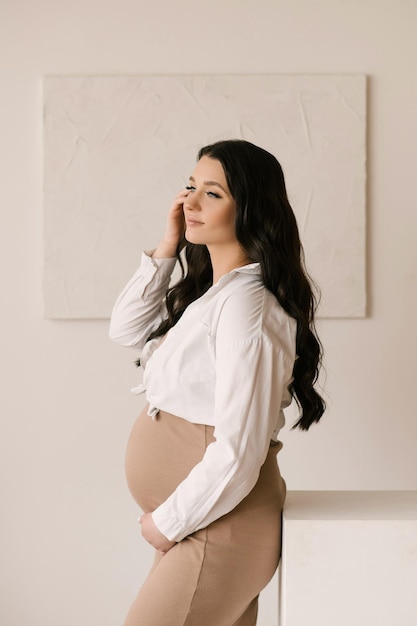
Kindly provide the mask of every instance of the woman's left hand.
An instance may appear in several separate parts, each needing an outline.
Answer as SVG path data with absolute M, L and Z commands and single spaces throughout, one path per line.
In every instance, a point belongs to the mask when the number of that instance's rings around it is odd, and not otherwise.
M 147 513 L 142 515 L 139 519 L 141 526 L 142 531 L 142 535 L 145 539 L 149 543 L 156 549 L 164 554 L 170 550 L 174 546 L 176 542 L 168 540 L 159 530 L 155 524 L 152 517 L 152 513 Z

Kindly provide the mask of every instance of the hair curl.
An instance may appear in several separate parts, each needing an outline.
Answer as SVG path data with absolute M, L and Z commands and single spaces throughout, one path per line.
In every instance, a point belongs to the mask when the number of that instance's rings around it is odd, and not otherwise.
M 288 199 L 282 168 L 276 158 L 267 151 L 244 140 L 224 140 L 204 147 L 199 151 L 198 160 L 204 156 L 218 160 L 222 164 L 230 192 L 236 204 L 236 237 L 250 259 L 260 264 L 264 286 L 274 294 L 281 306 L 297 323 L 296 346 L 297 357 L 289 390 L 300 410 L 300 415 L 294 426 L 306 431 L 315 422 L 319 421 L 325 409 L 325 402 L 315 389 L 322 358 L 322 348 L 315 330 L 314 319 L 317 306 L 317 301 L 312 288 L 312 282 L 305 269 L 304 256 L 296 220 Z M 191 244 L 183 238 L 178 244 L 177 255 L 182 271 L 182 279 L 167 292 L 166 301 L 168 316 L 148 339 L 163 335 L 177 323 L 187 306 L 206 292 L 212 284 L 213 276 L 209 252 L 205 245 Z M 180 254 L 185 246 L 186 271 Z

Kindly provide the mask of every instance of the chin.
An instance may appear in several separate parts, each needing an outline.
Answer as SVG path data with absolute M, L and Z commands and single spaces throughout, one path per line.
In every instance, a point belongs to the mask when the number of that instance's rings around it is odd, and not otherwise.
M 203 241 L 201 237 L 197 237 L 195 233 L 190 233 L 188 229 L 187 229 L 184 236 L 186 240 L 188 243 L 204 245 L 207 242 Z

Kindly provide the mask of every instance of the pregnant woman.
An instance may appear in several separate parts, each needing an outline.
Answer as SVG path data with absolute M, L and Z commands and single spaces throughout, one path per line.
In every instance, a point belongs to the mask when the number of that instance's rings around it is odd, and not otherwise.
M 202 148 L 187 187 L 178 194 L 168 213 L 165 231 L 157 249 L 142 253 L 142 263 L 117 300 L 111 318 L 110 337 L 121 345 L 137 348 L 144 371 L 143 386 L 147 402 L 132 431 L 125 456 L 128 487 L 144 513 L 140 518 L 143 537 L 156 549 L 154 564 L 127 616 L 124 626 L 252 626 L 256 624 L 258 595 L 274 575 L 281 553 L 281 515 L 285 497 L 285 484 L 278 471 L 279 431 L 284 423 L 283 410 L 294 398 L 301 412 L 295 426 L 307 430 L 324 412 L 324 402 L 314 387 L 321 363 L 321 348 L 314 329 L 315 300 L 305 268 L 296 220 L 288 201 L 282 169 L 273 155 L 244 140 L 227 140 Z M 169 289 L 170 279 L 177 260 L 183 269 L 182 279 Z

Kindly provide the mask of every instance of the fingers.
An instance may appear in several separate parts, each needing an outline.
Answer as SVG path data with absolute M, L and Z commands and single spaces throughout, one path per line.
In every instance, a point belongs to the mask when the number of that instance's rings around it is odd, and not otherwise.
M 186 189 L 182 189 L 177 195 L 174 201 L 172 208 L 178 208 L 183 206 L 184 202 L 188 195 L 189 195 L 190 191 Z

